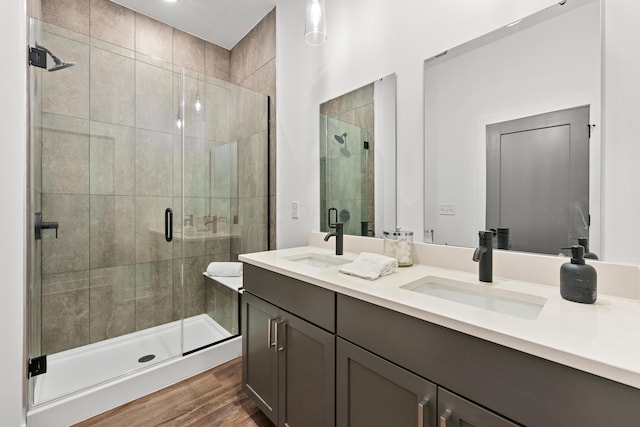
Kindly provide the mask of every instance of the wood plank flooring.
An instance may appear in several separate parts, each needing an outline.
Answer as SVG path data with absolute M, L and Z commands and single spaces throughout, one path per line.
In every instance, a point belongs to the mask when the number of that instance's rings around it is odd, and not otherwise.
M 94 417 L 77 424 L 73 427 L 108 427 L 193 426 L 273 427 L 273 425 L 241 389 L 242 363 L 240 357 L 231 361 L 176 384 Z

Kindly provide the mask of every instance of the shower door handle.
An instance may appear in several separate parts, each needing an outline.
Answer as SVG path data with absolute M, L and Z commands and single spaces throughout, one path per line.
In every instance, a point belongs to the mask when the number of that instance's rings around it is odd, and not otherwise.
M 173 212 L 171 208 L 167 208 L 165 211 L 165 238 L 167 242 L 171 242 L 173 237 Z
M 335 229 L 336 227 L 336 225 L 335 225 L 338 221 L 338 212 L 337 208 L 333 207 L 328 209 L 327 220 L 328 218 L 328 227 L 331 228 Z M 335 213 L 335 222 L 332 222 L 331 217 L 332 212 Z

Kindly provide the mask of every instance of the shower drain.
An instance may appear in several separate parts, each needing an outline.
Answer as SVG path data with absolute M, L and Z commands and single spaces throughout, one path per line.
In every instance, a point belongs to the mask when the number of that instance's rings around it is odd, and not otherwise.
M 138 361 L 139 363 L 143 363 L 148 362 L 154 359 L 155 357 L 155 355 L 151 354 L 147 355 L 146 355 L 139 358 Z

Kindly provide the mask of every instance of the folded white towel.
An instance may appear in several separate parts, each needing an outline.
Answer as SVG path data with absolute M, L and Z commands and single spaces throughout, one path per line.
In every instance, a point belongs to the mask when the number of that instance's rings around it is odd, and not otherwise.
M 374 280 L 380 277 L 393 273 L 398 266 L 398 261 L 394 258 L 372 253 L 362 252 L 354 261 L 354 262 L 342 265 L 338 272 L 370 280 Z
M 242 276 L 242 262 L 211 262 L 207 268 L 207 272 L 210 276 L 229 277 Z

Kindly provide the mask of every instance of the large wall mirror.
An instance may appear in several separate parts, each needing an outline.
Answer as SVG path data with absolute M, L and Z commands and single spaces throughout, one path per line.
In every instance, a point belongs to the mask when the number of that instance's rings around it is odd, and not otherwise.
M 601 6 L 599 0 L 567 0 L 427 60 L 424 69 L 425 123 L 425 242 L 472 247 L 478 244 L 478 230 L 504 228 L 508 233 L 508 240 L 503 240 L 501 248 L 545 254 L 559 255 L 570 245 L 582 243 L 601 258 L 600 180 L 601 148 Z
M 396 225 L 396 75 L 392 74 L 367 85 L 320 104 L 320 231 L 329 231 L 330 223 L 343 222 L 345 235 L 382 236 L 383 230 L 393 230 Z

